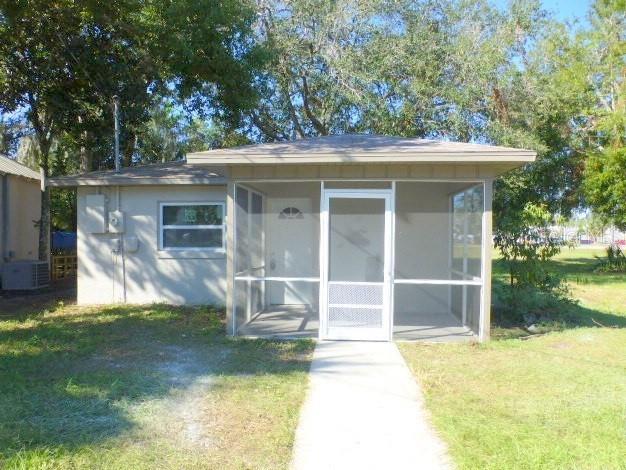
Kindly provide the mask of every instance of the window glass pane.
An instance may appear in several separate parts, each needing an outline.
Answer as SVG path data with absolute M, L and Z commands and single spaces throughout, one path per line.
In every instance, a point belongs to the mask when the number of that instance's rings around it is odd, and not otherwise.
M 168 205 L 163 207 L 163 225 L 223 225 L 223 209 L 221 205 L 188 205 L 180 206 Z
M 222 229 L 165 229 L 163 232 L 163 244 L 164 248 L 222 248 Z

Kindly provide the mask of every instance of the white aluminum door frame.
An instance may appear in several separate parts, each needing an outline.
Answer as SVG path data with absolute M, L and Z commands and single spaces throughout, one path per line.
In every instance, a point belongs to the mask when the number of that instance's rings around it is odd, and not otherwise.
M 320 339 L 390 341 L 392 334 L 391 324 L 392 320 L 392 260 L 393 252 L 392 240 L 393 220 L 393 188 L 387 189 L 325 189 L 322 185 L 320 228 L 321 226 L 320 249 L 320 330 L 319 334 Z M 384 247 L 382 324 L 380 328 L 361 328 L 351 327 L 339 328 L 335 327 L 329 332 L 328 319 L 329 310 L 328 299 L 329 277 L 329 239 L 330 235 L 329 214 L 330 198 L 361 199 L 383 199 L 385 203 L 384 222 Z M 354 284 L 367 284 L 362 282 L 354 282 Z

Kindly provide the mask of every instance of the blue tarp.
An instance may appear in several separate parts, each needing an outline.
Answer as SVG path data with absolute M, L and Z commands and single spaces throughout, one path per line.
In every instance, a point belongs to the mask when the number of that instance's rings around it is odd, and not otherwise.
M 56 250 L 75 251 L 77 247 L 77 234 L 73 232 L 57 232 L 52 232 L 52 249 Z

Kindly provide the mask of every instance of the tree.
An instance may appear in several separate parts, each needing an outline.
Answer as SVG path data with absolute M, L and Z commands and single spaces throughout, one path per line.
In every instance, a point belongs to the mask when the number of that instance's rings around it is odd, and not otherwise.
M 491 118 L 504 109 L 500 81 L 519 69 L 518 61 L 525 45 L 544 27 L 544 14 L 534 1 L 516 1 L 508 11 L 498 11 L 486 1 L 467 2 L 456 0 L 436 1 L 415 1 L 297 0 L 285 2 L 267 0 L 259 5 L 259 39 L 271 52 L 271 57 L 255 82 L 261 100 L 249 117 L 250 129 L 262 140 L 283 140 L 300 137 L 351 132 L 367 132 L 460 140 L 494 141 L 499 137 L 490 127 Z M 506 116 L 501 117 L 506 128 Z
M 587 52 L 585 62 L 588 81 L 594 92 L 594 99 L 588 113 L 589 117 L 590 137 L 589 159 L 585 169 L 584 189 L 587 202 L 595 211 L 609 220 L 622 230 L 626 230 L 626 148 L 626 3 L 622 0 L 597 0 L 593 8 L 592 20 L 593 29 L 585 33 L 579 40 L 583 43 Z
M 123 147 L 126 165 L 131 163 L 135 147 L 136 129 L 147 120 L 149 105 L 159 93 L 172 94 L 187 105 L 202 111 L 208 109 L 234 121 L 251 97 L 248 63 L 255 57 L 248 37 L 254 12 L 247 2 L 229 0 L 216 3 L 208 0 L 152 1 L 128 0 L 110 0 L 106 2 L 63 0 L 52 2 L 45 0 L 0 0 L 0 112 L 24 112 L 37 143 L 38 165 L 44 178 L 50 175 L 50 151 L 55 139 L 70 135 L 76 148 L 86 149 L 110 135 L 110 103 L 114 95 L 120 96 L 124 126 Z M 49 193 L 47 189 L 42 192 L 39 259 L 48 259 Z M 90 170 L 89 152 L 78 152 L 83 158 L 82 167 Z

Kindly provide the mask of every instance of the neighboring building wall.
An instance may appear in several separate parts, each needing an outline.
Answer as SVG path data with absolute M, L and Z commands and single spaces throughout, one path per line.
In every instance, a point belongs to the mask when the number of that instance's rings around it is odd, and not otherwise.
M 0 211 L 6 210 L 7 214 L 0 214 L 0 251 L 0 264 L 7 261 L 31 259 L 37 259 L 38 253 L 38 242 L 39 230 L 35 223 L 40 219 L 41 201 L 41 194 L 39 181 L 12 175 L 0 175 Z M 3 184 L 6 177 L 6 191 L 3 191 Z M 6 196 L 6 202 L 2 198 Z
M 107 233 L 97 234 L 86 232 L 86 198 L 88 194 L 104 194 L 106 203 L 105 214 L 118 208 L 118 189 L 113 187 L 79 187 L 78 196 L 78 304 L 97 304 L 123 302 L 138 304 L 161 302 L 176 304 L 225 304 L 226 276 L 226 262 L 224 254 L 185 251 L 176 253 L 159 251 L 159 202 L 225 202 L 226 186 L 136 186 L 119 188 L 119 205 L 125 216 L 124 241 L 136 236 L 140 242 L 137 252 L 115 253 L 113 249 L 115 240 L 121 238 L 120 234 Z

